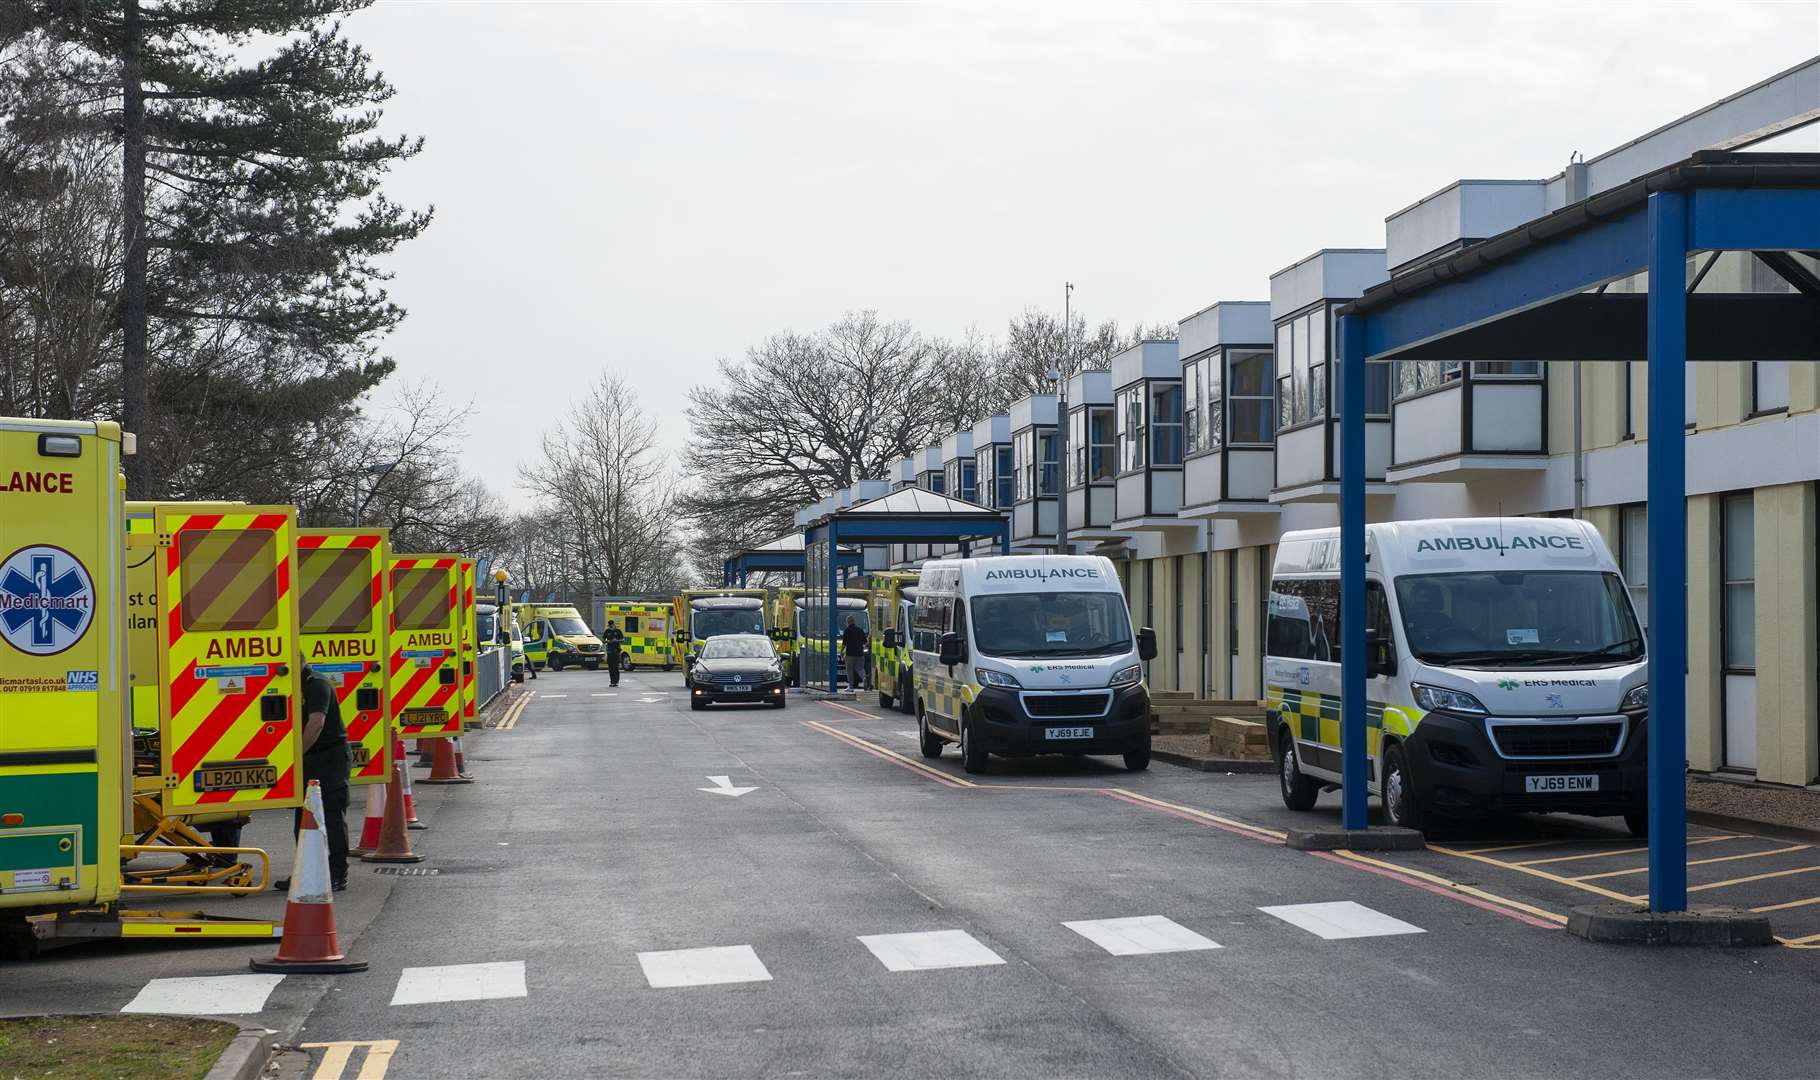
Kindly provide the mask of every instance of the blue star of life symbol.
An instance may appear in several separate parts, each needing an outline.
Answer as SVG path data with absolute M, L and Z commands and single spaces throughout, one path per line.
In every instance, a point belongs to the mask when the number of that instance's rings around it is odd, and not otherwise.
M 84 567 L 69 553 L 49 545 L 35 545 L 18 550 L 0 565 L 0 635 L 21 651 L 36 655 L 50 655 L 71 647 L 84 634 L 93 615 L 93 585 Z

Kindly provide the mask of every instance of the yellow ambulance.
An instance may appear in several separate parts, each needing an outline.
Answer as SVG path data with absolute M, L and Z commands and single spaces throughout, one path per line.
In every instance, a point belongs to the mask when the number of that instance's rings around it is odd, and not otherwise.
M 350 779 L 352 784 L 382 784 L 390 781 L 392 755 L 386 753 L 392 729 L 386 710 L 386 667 L 390 652 L 387 619 L 389 543 L 385 529 L 301 528 L 298 533 L 300 626 L 305 663 L 335 684 L 353 758 Z

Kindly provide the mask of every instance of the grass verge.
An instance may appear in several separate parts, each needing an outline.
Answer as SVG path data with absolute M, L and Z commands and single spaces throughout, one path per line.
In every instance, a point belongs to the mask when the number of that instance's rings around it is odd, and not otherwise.
M 61 1016 L 0 1020 L 0 1078 L 26 1080 L 201 1080 L 238 1032 L 238 1025 L 216 1021 L 148 1016 Z

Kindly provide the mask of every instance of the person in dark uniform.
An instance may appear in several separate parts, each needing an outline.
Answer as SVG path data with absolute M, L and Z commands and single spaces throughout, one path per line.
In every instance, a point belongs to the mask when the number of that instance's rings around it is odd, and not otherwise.
M 869 651 L 869 638 L 866 632 L 858 626 L 855 616 L 848 616 L 841 638 L 842 649 L 845 655 L 848 690 L 858 690 L 862 688 L 866 666 L 865 662 Z
M 616 623 L 608 623 L 604 636 L 611 686 L 618 686 L 623 662 L 623 650 L 624 634 L 622 628 Z
M 303 673 L 303 783 L 316 780 L 320 785 L 325 820 L 320 823 L 328 840 L 331 883 L 336 892 L 345 890 L 348 880 L 348 835 L 345 815 L 349 802 L 349 774 L 353 762 L 346 729 L 341 718 L 335 685 L 329 678 L 306 665 L 300 665 Z M 301 808 L 294 813 L 294 832 L 302 828 L 302 812 Z M 288 890 L 290 881 L 286 878 L 274 882 L 274 889 Z

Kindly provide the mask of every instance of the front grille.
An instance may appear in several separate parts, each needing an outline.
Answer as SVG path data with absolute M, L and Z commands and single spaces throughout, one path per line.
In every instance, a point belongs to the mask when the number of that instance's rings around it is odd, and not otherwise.
M 1029 716 L 1041 718 L 1096 718 L 1104 715 L 1110 702 L 1110 692 L 1100 691 L 1091 693 L 1069 694 L 1026 694 L 1022 699 Z
M 767 674 L 748 673 L 742 674 L 702 673 L 696 676 L 696 681 L 706 684 L 719 685 L 758 685 L 768 681 L 773 681 L 775 677 Z
M 1568 724 L 1500 724 L 1492 726 L 1491 732 L 1500 753 L 1507 757 L 1596 757 L 1609 756 L 1617 752 L 1624 730 L 1623 722 L 1611 722 Z

